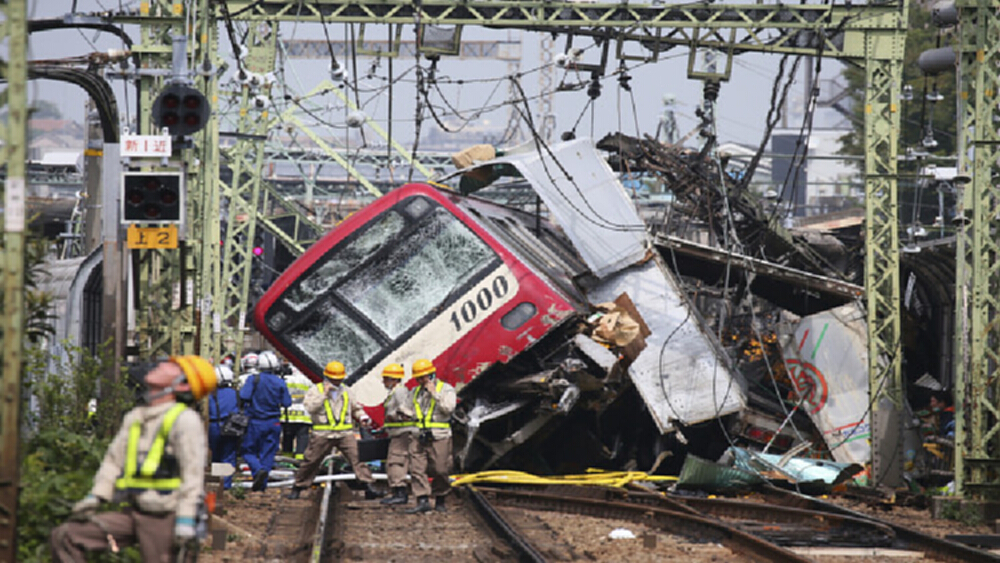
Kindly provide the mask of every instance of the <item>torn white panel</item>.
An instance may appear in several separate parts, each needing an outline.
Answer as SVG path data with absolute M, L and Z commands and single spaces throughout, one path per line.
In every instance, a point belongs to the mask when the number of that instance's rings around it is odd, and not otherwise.
M 554 220 L 562 227 L 594 275 L 600 278 L 641 260 L 646 255 L 647 241 L 645 226 L 628 195 L 614 173 L 589 139 L 583 138 L 551 146 L 551 150 L 534 150 L 495 159 L 492 163 L 505 162 L 516 167 L 548 207 Z
M 618 360 L 614 353 L 584 334 L 577 334 L 573 340 L 580 350 L 604 370 L 606 375 L 611 372 Z
M 820 431 L 835 460 L 839 462 L 864 464 L 870 460 L 869 392 L 866 319 L 865 312 L 860 305 L 853 303 L 803 318 L 795 328 L 794 335 L 785 346 L 784 353 L 786 367 L 799 395 L 802 405 Z
M 743 410 L 746 404 L 745 390 L 740 379 L 731 369 L 727 360 L 711 335 L 705 333 L 700 319 L 693 311 L 670 273 L 659 258 L 655 257 L 644 264 L 631 267 L 607 277 L 587 293 L 591 303 L 612 301 L 623 292 L 628 294 L 651 331 L 651 335 L 646 338 L 646 347 L 629 368 L 629 374 L 662 433 L 672 429 L 671 421 L 693 424 Z

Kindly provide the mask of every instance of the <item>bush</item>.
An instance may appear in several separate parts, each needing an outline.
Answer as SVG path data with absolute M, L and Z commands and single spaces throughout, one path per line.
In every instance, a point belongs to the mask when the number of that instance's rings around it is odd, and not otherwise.
M 134 404 L 134 390 L 129 387 L 124 375 L 115 383 L 106 383 L 102 374 L 115 362 L 104 346 L 96 358 L 83 348 L 64 344 L 65 358 L 56 358 L 46 352 L 27 350 L 23 385 L 24 397 L 30 398 L 24 410 L 27 431 L 22 442 L 23 458 L 21 469 L 18 520 L 18 561 L 29 562 L 51 561 L 47 546 L 51 529 L 67 520 L 73 503 L 88 493 L 107 446 L 125 414 Z M 100 396 L 100 407 L 90 416 L 87 406 L 90 399 Z

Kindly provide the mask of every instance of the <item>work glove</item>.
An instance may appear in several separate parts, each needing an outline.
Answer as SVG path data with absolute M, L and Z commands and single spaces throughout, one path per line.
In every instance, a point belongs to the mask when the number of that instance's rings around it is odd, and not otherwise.
M 194 519 L 190 517 L 176 517 L 175 522 L 174 536 L 176 544 L 183 544 L 196 538 L 196 529 Z
M 372 421 L 369 417 L 365 417 L 360 419 L 360 425 L 365 428 L 369 428 L 370 429 L 372 425 Z
M 70 519 L 74 521 L 88 521 L 96 512 L 101 503 L 101 499 L 89 493 L 86 497 L 75 503 L 72 509 Z

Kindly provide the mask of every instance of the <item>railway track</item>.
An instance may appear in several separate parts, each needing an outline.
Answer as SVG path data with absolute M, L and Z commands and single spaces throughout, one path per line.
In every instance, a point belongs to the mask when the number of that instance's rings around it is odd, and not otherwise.
M 815 499 L 777 489 L 757 493 L 748 499 L 705 498 L 658 494 L 634 485 L 627 489 L 613 487 L 474 485 L 459 487 L 449 496 L 447 513 L 406 514 L 413 503 L 389 508 L 342 483 L 313 489 L 300 500 L 288 501 L 271 490 L 262 507 L 272 514 L 251 547 L 244 549 L 242 561 L 270 561 L 277 559 L 298 563 L 324 563 L 337 561 L 476 562 L 589 560 L 594 561 L 690 561 L 857 562 L 882 561 L 890 551 L 895 562 L 931 561 L 998 562 L 1000 557 L 971 547 L 935 537 Z M 608 538 L 612 529 L 634 533 L 635 540 L 617 541 Z M 208 557 L 210 563 L 232 560 Z

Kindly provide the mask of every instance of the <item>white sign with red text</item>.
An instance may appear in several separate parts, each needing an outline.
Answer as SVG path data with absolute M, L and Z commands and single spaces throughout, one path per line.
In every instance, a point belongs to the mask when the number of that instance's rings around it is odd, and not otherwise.
M 172 151 L 171 140 L 170 136 L 148 135 L 126 135 L 121 135 L 121 157 L 170 157 Z

